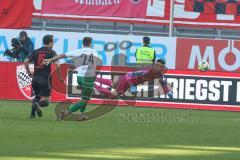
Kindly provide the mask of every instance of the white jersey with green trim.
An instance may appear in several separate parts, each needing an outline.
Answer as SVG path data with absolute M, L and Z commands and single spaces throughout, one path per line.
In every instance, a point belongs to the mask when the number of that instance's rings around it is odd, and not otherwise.
M 95 77 L 96 75 L 96 66 L 100 66 L 102 65 L 102 61 L 97 52 L 97 51 L 91 48 L 89 48 L 85 47 L 85 48 L 80 49 L 67 52 L 66 55 L 68 57 L 73 58 L 74 64 L 76 69 L 74 69 L 78 72 L 78 76 L 83 77 Z

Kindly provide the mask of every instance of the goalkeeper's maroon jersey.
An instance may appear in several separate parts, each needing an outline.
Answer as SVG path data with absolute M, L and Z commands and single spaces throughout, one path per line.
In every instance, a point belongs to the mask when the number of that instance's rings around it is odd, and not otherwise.
M 129 89 L 131 85 L 135 85 L 135 86 L 143 83 L 147 81 L 150 81 L 156 79 L 162 79 L 164 74 L 167 72 L 167 68 L 164 66 L 159 67 L 153 66 L 152 67 L 148 67 L 143 69 L 132 72 L 130 72 L 125 75 L 121 76 L 117 84 L 116 90 L 120 95 L 124 93 Z
M 132 77 L 132 80 L 130 77 L 130 82 L 131 84 L 131 80 L 133 85 L 137 85 L 143 83 L 147 81 L 151 81 L 152 80 L 161 78 L 162 79 L 164 74 L 167 72 L 167 68 L 165 66 L 161 67 L 157 67 L 159 68 L 152 66 L 154 67 L 151 67 L 147 68 L 145 74 L 141 75 L 143 76 Z

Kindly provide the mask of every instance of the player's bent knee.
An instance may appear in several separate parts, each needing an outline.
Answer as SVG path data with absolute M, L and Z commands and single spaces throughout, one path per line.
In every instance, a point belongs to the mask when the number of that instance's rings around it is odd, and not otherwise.
M 40 107 L 47 107 L 49 105 L 49 101 L 43 100 L 44 101 L 40 101 L 39 104 Z

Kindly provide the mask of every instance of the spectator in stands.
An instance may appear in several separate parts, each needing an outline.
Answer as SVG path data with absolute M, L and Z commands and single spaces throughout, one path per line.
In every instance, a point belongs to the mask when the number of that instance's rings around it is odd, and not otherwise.
M 34 46 L 30 38 L 28 37 L 27 32 L 23 31 L 21 31 L 19 35 L 20 45 L 19 54 L 18 52 L 19 56 L 18 61 L 20 62 L 24 62 L 24 61 L 29 54 L 32 53 L 33 49 L 34 51 Z

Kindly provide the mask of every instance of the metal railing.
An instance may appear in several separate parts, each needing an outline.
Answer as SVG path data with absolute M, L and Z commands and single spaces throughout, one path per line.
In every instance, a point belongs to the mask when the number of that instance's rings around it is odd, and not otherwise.
M 72 20 L 64 20 L 38 19 L 33 19 L 33 21 L 31 29 L 43 30 L 64 31 L 78 32 L 101 33 L 117 34 L 132 35 L 138 35 L 165 36 L 169 36 L 169 26 L 161 25 L 138 24 L 119 23 L 113 22 L 86 21 Z M 225 29 L 205 28 L 201 28 L 179 27 L 174 27 L 173 36 L 178 37 L 204 38 L 219 39 L 239 39 L 240 31 L 238 30 Z

